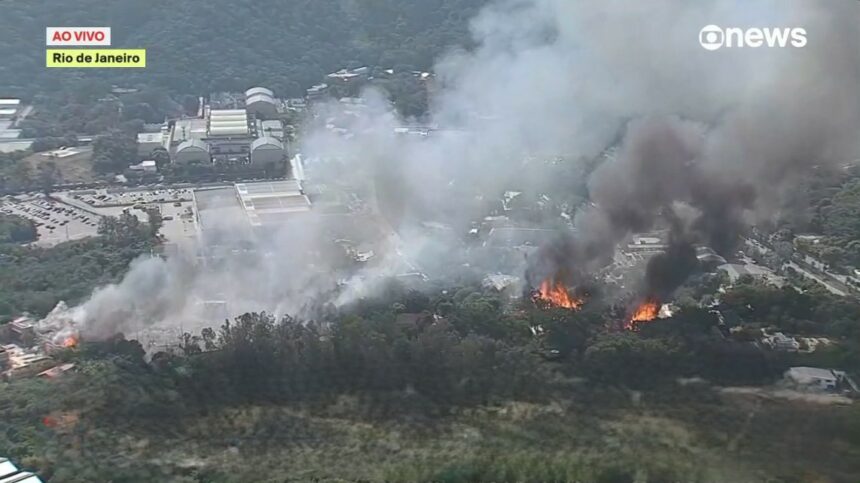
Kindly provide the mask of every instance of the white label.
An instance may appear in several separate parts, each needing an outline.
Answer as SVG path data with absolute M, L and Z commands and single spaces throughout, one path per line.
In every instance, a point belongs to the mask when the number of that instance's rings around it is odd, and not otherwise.
M 46 32 L 46 45 L 51 46 L 107 46 L 111 45 L 111 27 L 47 27 Z

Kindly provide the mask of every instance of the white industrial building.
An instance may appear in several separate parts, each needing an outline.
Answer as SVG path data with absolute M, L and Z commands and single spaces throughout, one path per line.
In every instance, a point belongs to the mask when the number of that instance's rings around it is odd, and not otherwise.
M 228 187 L 201 188 L 193 192 L 197 225 L 203 243 L 210 255 L 214 255 L 224 250 L 245 249 L 256 237 L 272 228 L 277 228 L 311 210 L 311 201 L 305 193 L 299 179 L 278 181 L 241 183 Z
M 205 163 L 235 165 L 249 165 L 254 167 L 265 168 L 274 163 L 282 163 L 287 157 L 282 122 L 277 119 L 279 104 L 271 90 L 263 87 L 254 87 L 245 91 L 244 108 L 235 108 L 242 105 L 241 100 L 236 100 L 231 104 L 218 104 L 230 108 L 214 109 L 207 105 L 203 108 L 202 118 L 180 119 L 172 122 L 172 128 L 166 136 L 169 140 L 164 144 L 172 149 L 174 163 Z
M 237 137 L 248 136 L 250 133 L 247 112 L 242 109 L 228 110 L 211 110 L 208 119 L 208 135 L 210 138 L 219 137 Z
M 278 111 L 278 104 L 272 91 L 266 88 L 260 87 L 255 87 L 245 91 L 245 103 L 246 109 L 249 114 L 253 115 L 259 119 L 272 119 L 277 117 Z
M 255 87 L 248 89 L 245 93 L 246 98 L 259 94 L 263 94 L 270 97 L 274 97 L 274 93 L 270 89 L 263 87 Z
M 256 139 L 251 144 L 251 151 L 250 156 L 252 165 L 264 167 L 268 164 L 277 163 L 283 161 L 286 155 L 286 151 L 282 142 L 273 137 L 264 136 Z
M 300 181 L 294 180 L 254 183 L 244 183 L 236 185 L 236 190 L 240 203 L 246 214 L 251 225 L 256 226 L 277 223 L 283 220 L 285 216 L 310 211 L 311 207 L 311 202 L 303 190 Z
M 0 119 L 10 119 L 15 117 L 20 109 L 21 105 L 20 99 L 2 98 L 0 101 Z
M 260 136 L 266 136 L 273 137 L 281 141 L 284 141 L 284 131 L 283 124 L 278 120 L 268 120 L 264 121 L 258 121 L 258 126 L 257 131 Z
M 262 94 L 257 94 L 246 99 L 246 108 L 249 113 L 253 114 L 260 119 L 271 119 L 277 117 L 278 110 L 277 107 L 277 103 L 273 97 Z
M 181 143 L 176 149 L 174 156 L 174 162 L 178 164 L 207 164 L 211 162 L 208 144 L 200 140 L 194 139 L 190 139 Z

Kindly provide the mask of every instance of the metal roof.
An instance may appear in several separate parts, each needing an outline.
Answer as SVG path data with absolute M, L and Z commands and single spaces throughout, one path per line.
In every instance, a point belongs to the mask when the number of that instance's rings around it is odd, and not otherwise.
M 246 106 L 250 106 L 250 105 L 258 102 L 262 102 L 273 105 L 276 105 L 276 101 L 272 96 L 265 94 L 259 93 L 261 94 L 255 94 L 251 96 L 246 99 Z
M 248 89 L 245 93 L 246 98 L 250 98 L 256 94 L 264 94 L 270 97 L 274 97 L 273 91 L 264 87 L 255 87 Z
M 42 480 L 36 475 L 30 472 L 19 470 L 12 462 L 5 458 L 0 458 L 0 483 L 42 483 Z
M 5 477 L 18 472 L 17 468 L 12 462 L 5 458 L 0 458 L 0 477 Z
M 235 135 L 242 136 L 247 135 L 249 131 L 247 126 L 235 126 L 230 125 L 226 126 L 214 126 L 210 127 L 209 134 L 211 136 L 228 136 Z
M 312 207 L 309 198 L 302 192 L 301 183 L 297 180 L 280 181 L 252 183 L 244 183 L 236 184 L 236 191 L 250 223 L 255 226 L 285 221 L 290 214 L 309 211 Z
M 275 148 L 283 150 L 284 146 L 279 140 L 273 137 L 269 136 L 264 136 L 254 140 L 251 144 L 250 148 L 252 152 L 253 150 L 267 146 L 275 147 Z
M 246 115 L 246 111 L 242 109 L 214 109 L 210 111 L 209 116 L 210 118 L 214 118 L 226 116 L 241 115 Z
M 177 148 L 176 152 L 178 153 L 185 150 L 194 148 L 199 149 L 205 151 L 209 151 L 208 145 L 200 140 L 194 139 L 189 139 L 189 140 L 182 142 Z
M 837 379 L 837 377 L 833 370 L 811 367 L 800 366 L 798 367 L 791 367 L 788 372 L 793 376 L 796 377 L 808 379 L 826 379 L 828 380 Z

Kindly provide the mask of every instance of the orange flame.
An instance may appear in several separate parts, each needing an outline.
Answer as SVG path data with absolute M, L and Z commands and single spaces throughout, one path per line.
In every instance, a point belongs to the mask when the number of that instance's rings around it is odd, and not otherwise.
M 571 309 L 579 309 L 583 304 L 585 300 L 571 296 L 570 293 L 563 283 L 549 279 L 542 282 L 537 293 L 535 295 L 535 301 L 541 301 L 553 306 Z
M 68 336 L 63 342 L 63 347 L 68 348 L 73 348 L 77 346 L 78 345 L 78 341 L 77 337 L 73 336 Z
M 653 321 L 657 318 L 660 312 L 660 304 L 653 300 L 644 300 L 634 311 L 629 321 L 625 324 L 625 328 L 629 330 L 637 330 L 637 326 L 642 323 Z

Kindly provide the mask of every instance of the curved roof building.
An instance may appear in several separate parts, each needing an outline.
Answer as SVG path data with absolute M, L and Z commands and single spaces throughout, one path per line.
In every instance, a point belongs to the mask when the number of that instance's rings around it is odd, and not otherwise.
M 263 165 L 267 163 L 276 163 L 282 161 L 286 154 L 285 146 L 280 141 L 273 137 L 266 136 L 256 139 L 251 143 L 250 150 L 251 163 L 255 165 Z
M 197 139 L 191 139 L 181 143 L 177 148 L 174 157 L 174 162 L 182 164 L 204 164 L 210 162 L 209 152 L 209 148 L 207 144 Z
M 245 136 L 249 134 L 248 117 L 245 110 L 211 110 L 209 114 L 208 129 L 208 135 L 211 137 L 228 136 Z
M 271 119 L 277 116 L 277 101 L 270 95 L 263 93 L 257 93 L 246 98 L 246 102 L 245 102 L 247 113 L 256 115 L 259 119 Z
M 270 89 L 262 87 L 253 87 L 245 91 L 245 95 L 246 99 L 251 97 L 257 94 L 264 94 L 270 97 L 274 98 L 274 93 Z

